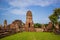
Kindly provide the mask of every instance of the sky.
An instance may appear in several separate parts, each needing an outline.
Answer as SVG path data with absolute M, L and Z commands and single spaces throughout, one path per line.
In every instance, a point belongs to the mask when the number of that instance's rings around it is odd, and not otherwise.
M 3 24 L 5 19 L 6 21 L 7 19 L 7 23 L 10 24 L 15 20 L 23 20 L 21 21 L 25 23 L 26 21 L 26 14 L 29 9 L 32 13 L 33 17 L 33 22 L 36 23 L 42 23 L 43 24 L 51 22 L 50 21 L 48 17 L 52 14 L 54 9 L 56 8 L 60 8 L 60 0 L 0 0 L 0 24 Z

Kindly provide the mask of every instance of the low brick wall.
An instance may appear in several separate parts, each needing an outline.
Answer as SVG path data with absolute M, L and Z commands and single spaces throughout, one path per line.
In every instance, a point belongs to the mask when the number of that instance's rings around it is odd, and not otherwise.
M 35 31 L 38 32 L 42 32 L 45 31 L 41 28 L 35 28 Z

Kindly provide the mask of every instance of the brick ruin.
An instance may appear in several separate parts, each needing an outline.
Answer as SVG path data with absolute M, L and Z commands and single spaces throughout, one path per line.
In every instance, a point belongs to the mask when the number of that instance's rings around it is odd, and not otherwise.
M 20 20 L 15 20 L 15 22 L 14 20 L 10 26 L 10 30 L 17 32 L 21 32 L 22 30 L 22 26 L 23 22 Z
M 32 12 L 31 11 L 27 11 L 27 14 L 26 14 L 26 23 L 23 23 L 21 20 L 15 20 L 15 21 L 13 21 L 11 24 L 7 25 L 7 20 L 4 20 L 4 26 L 2 27 L 2 25 L 0 25 L 0 29 L 1 29 L 0 32 L 4 31 L 4 32 L 21 32 L 21 31 L 28 31 L 28 32 L 31 32 L 34 31 L 34 23 L 33 23 Z M 1 31 L 1 30 L 3 30 Z
M 46 31 L 49 32 L 49 31 L 52 31 L 53 25 L 52 22 L 49 22 L 48 25 L 45 27 L 45 25 L 42 25 L 42 28 L 40 28 L 40 29 L 39 28 L 34 28 L 33 17 L 32 17 L 32 12 L 30 10 L 29 11 L 27 11 L 27 13 L 26 13 L 26 23 L 24 23 L 21 20 L 16 20 L 14 21 L 11 24 L 7 25 L 7 20 L 4 20 L 4 26 L 0 25 L 0 34 L 1 32 L 22 32 L 22 31 L 33 32 L 33 31 L 37 31 L 38 30 L 39 31 L 40 30 Z M 59 30 L 60 29 L 59 26 L 58 26 L 59 24 L 56 24 L 55 27 L 56 30 Z M 38 29 L 39 29 L 39 30 Z
M 55 29 L 53 30 L 55 33 L 56 34 L 60 34 L 60 28 L 59 23 L 55 23 L 57 24 L 54 24 Z
M 0 25 L 0 37 L 6 35 L 4 36 L 9 35 L 12 33 L 23 32 L 24 31 L 28 32 L 32 32 L 36 31 L 37 32 L 41 31 L 45 32 L 43 31 L 47 32 L 54 31 L 52 30 L 53 26 L 52 22 L 49 22 L 48 26 L 45 27 L 45 25 L 42 25 L 42 28 L 34 28 L 34 25 L 32 16 L 32 12 L 29 10 L 28 12 L 27 10 L 26 19 L 26 23 L 24 23 L 20 20 L 16 20 L 11 23 L 12 24 L 7 25 L 7 20 L 4 20 L 4 26 Z M 60 32 L 59 25 L 60 24 L 56 24 L 55 27 L 55 32 L 58 31 Z
M 36 31 L 34 27 L 33 19 L 32 14 L 33 13 L 29 10 L 28 12 L 27 10 L 26 17 L 26 23 L 24 23 L 20 20 L 16 20 L 11 23 L 12 24 L 7 25 L 7 20 L 4 20 L 4 26 L 0 25 L 0 32 L 5 32 L 3 31 L 7 32 L 5 31 L 9 32 L 7 31 L 12 32 L 19 32 L 24 31 L 31 32 Z M 49 22 L 47 26 L 46 25 L 46 28 L 44 24 L 41 29 L 38 30 L 38 31 L 42 29 L 45 31 L 52 31 L 53 26 L 52 22 Z M 59 30 L 60 28 L 59 29 L 59 24 L 56 24 L 55 27 L 56 30 Z
M 7 25 L 7 20 L 4 20 L 4 26 L 0 25 L 0 38 L 13 34 L 20 32 L 24 31 L 23 30 L 22 26 L 24 26 L 22 24 L 24 23 L 20 20 L 16 20 L 11 23 L 12 24 Z
M 34 25 L 32 17 L 32 12 L 30 11 L 28 11 L 26 15 L 26 19 L 25 28 L 26 31 L 30 31 L 30 32 L 34 31 Z
M 7 25 L 7 20 L 4 20 L 4 29 L 6 29 Z
M 46 31 L 51 32 L 52 32 L 53 24 L 52 22 L 49 22 L 48 26 L 46 27 Z
M 34 25 L 32 17 L 32 12 L 31 11 L 27 11 L 26 18 L 26 23 L 24 23 L 20 20 L 16 20 L 11 23 L 12 24 L 7 25 L 7 20 L 4 20 L 4 26 L 0 25 L 0 38 L 5 36 L 19 32 L 28 31 L 26 32 L 31 32 L 36 31 L 34 29 Z

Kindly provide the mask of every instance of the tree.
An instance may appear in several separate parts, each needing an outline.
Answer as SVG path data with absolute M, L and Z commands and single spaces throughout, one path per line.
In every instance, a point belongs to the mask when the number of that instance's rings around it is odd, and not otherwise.
M 54 14 L 58 17 L 60 14 L 60 8 L 56 8 L 54 11 Z
M 52 23 L 57 23 L 58 22 L 57 18 L 58 20 L 58 17 L 54 15 L 50 15 L 52 16 L 49 16 L 50 21 L 54 22 Z
M 54 24 L 58 22 L 58 20 L 60 17 L 59 18 L 60 14 L 60 8 L 56 8 L 53 13 L 53 14 L 49 16 L 49 18 L 51 21 L 51 22 L 55 23 Z
M 41 28 L 41 24 L 37 23 L 35 23 L 34 26 L 36 28 Z

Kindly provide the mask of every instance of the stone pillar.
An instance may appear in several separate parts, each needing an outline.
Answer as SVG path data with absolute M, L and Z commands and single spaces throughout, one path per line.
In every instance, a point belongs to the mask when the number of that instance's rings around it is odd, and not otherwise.
M 7 27 L 7 20 L 4 20 L 4 29 L 8 28 Z
M 46 28 L 44 24 L 43 23 L 42 28 L 43 32 L 47 31 L 46 30 Z
M 28 31 L 34 31 L 34 26 L 32 18 L 32 12 L 30 11 L 28 11 L 26 15 L 26 19 L 25 30 Z
M 53 26 L 52 22 L 49 22 L 48 26 L 47 27 L 47 31 L 52 32 L 50 31 L 54 31 L 52 30 Z
M 55 26 L 54 33 L 56 34 L 60 34 L 59 24 L 57 23 L 53 26 Z
M 15 27 L 16 30 L 14 31 L 19 32 L 20 30 L 18 24 L 16 24 Z
M 57 23 L 54 25 L 56 30 L 59 30 L 59 24 Z

